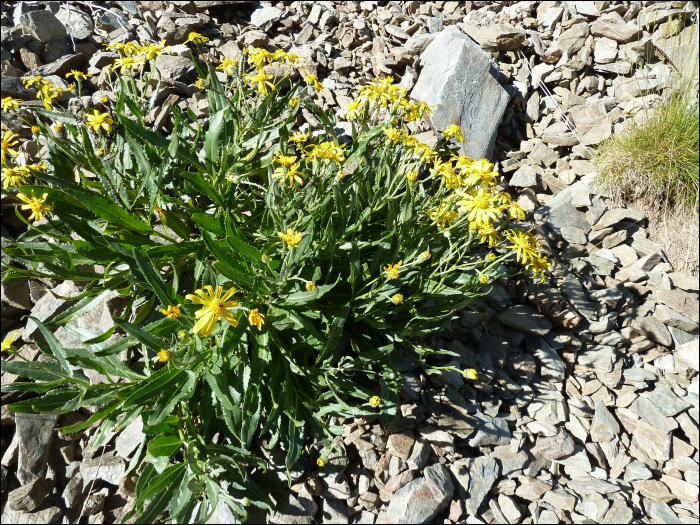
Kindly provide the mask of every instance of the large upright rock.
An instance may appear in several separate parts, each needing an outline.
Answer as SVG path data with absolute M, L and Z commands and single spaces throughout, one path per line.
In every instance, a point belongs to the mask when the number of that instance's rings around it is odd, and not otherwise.
M 453 124 L 459 125 L 465 138 L 461 148 L 461 153 L 475 159 L 490 158 L 494 146 L 498 128 L 504 113 L 509 96 L 494 76 L 495 67 L 485 52 L 467 36 L 454 26 L 450 26 L 439 34 L 421 55 L 422 71 L 411 93 L 411 97 L 425 102 L 436 107 L 432 118 L 436 128 L 440 131 Z

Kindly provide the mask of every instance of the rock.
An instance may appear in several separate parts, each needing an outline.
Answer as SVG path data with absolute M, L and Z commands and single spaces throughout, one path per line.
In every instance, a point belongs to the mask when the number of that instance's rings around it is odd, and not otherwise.
M 490 456 L 496 459 L 500 467 L 500 475 L 503 477 L 509 477 L 514 473 L 523 468 L 528 459 L 528 455 L 525 451 L 521 451 L 514 453 L 510 445 L 495 446 Z
M 61 496 L 63 498 L 66 508 L 70 509 L 81 502 L 81 498 L 84 493 L 82 477 L 79 472 L 70 479 Z
M 616 359 L 616 352 L 613 347 L 602 345 L 587 345 L 586 348 L 581 349 L 577 354 L 577 362 L 579 365 L 591 367 L 607 372 L 611 372 L 612 370 L 613 363 Z
M 126 469 L 124 461 L 121 457 L 113 456 L 111 457 L 97 457 L 93 459 L 85 461 L 80 465 L 80 473 L 83 480 L 83 489 L 87 488 L 88 484 L 94 480 L 99 479 L 107 483 L 117 486 L 119 485 L 119 481 Z
M 542 392 L 527 404 L 527 411 L 528 415 L 536 420 L 554 425 L 567 420 L 567 410 L 564 398 L 559 392 Z
M 439 35 L 435 33 L 422 33 L 420 34 L 414 34 L 404 43 L 402 47 L 407 50 L 411 54 L 421 54 L 435 39 Z
M 30 71 L 30 75 L 37 75 L 46 77 L 53 75 L 64 76 L 72 70 L 78 70 L 84 65 L 87 60 L 86 56 L 81 53 L 77 54 L 71 54 L 63 57 L 49 64 L 44 65 Z
M 585 245 L 587 241 L 586 233 L 579 228 L 569 227 L 561 228 L 561 234 L 565 241 L 571 244 Z
M 628 524 L 632 522 L 633 518 L 633 511 L 628 507 L 623 499 L 615 499 L 612 506 L 605 515 L 604 519 L 599 523 L 612 525 L 617 524 Z
M 653 253 L 642 257 L 633 264 L 631 268 L 642 270 L 644 272 L 650 271 L 653 267 L 660 263 L 662 258 L 659 253 Z
M 62 512 L 60 508 L 55 506 L 51 506 L 43 509 L 32 512 L 25 512 L 19 511 L 15 512 L 11 511 L 6 507 L 2 517 L 2 524 L 7 525 L 15 524 L 22 525 L 41 525 L 57 523 L 58 522 Z
M 595 36 L 608 38 L 620 43 L 627 43 L 637 39 L 641 29 L 635 24 L 634 26 L 606 21 L 598 19 L 590 27 L 591 33 Z
M 23 282 L 7 283 L 1 283 L 1 306 L 2 318 L 11 317 L 25 312 L 32 309 L 32 303 L 30 298 L 28 281 Z
M 444 384 L 455 389 L 456 390 L 460 390 L 464 385 L 464 380 L 462 374 L 455 370 L 449 369 L 441 369 L 440 379 Z M 454 367 L 458 369 L 460 364 L 459 361 L 451 361 L 444 366 L 450 367 Z
M 503 324 L 527 334 L 545 336 L 552 328 L 552 322 L 546 317 L 527 305 L 516 305 L 496 314 L 496 318 Z
M 590 33 L 588 23 L 581 23 L 575 24 L 565 31 L 561 33 L 557 41 L 557 47 L 566 54 L 571 57 L 583 47 Z
M 504 445 L 510 442 L 511 436 L 506 419 L 491 417 L 480 412 L 475 412 L 474 417 L 478 422 L 475 436 L 469 440 L 469 446 L 474 447 L 478 447 L 486 445 Z
M 526 33 L 520 29 L 503 24 L 491 24 L 486 26 L 482 26 L 473 24 L 461 24 L 460 28 L 480 45 L 483 49 L 491 51 L 505 51 L 518 49 L 526 40 Z
M 415 441 L 410 457 L 406 462 L 407 467 L 411 470 L 422 470 L 428 459 L 431 449 L 429 443 L 421 437 L 418 437 Z
M 573 477 L 568 483 L 566 487 L 581 495 L 596 493 L 601 494 L 608 494 L 620 491 L 620 487 L 611 483 L 588 476 Z
M 473 416 L 465 414 L 462 412 L 448 412 L 440 416 L 438 422 L 439 427 L 463 439 L 467 439 L 474 431 L 475 427 L 479 424 L 478 420 Z
M 411 431 L 407 430 L 389 436 L 387 444 L 387 453 L 398 457 L 405 462 L 409 459 L 412 446 L 413 446 L 415 439 Z
M 188 83 L 196 77 L 196 72 L 194 64 L 190 57 L 180 57 L 168 55 L 162 55 L 156 58 L 155 67 L 159 69 L 164 80 L 177 81 Z
M 77 40 L 81 40 L 86 39 L 92 35 L 94 30 L 92 18 L 89 14 L 83 12 L 75 7 L 72 7 L 66 4 L 61 7 L 55 15 L 57 20 L 64 26 L 67 35 Z
M 603 64 L 614 62 L 617 56 L 617 41 L 603 37 L 597 39 L 595 44 L 594 59 L 596 63 Z
M 44 323 L 51 320 L 57 315 L 69 307 L 71 303 L 55 297 L 52 293 L 47 293 L 32 308 L 31 315 Z M 43 335 L 41 335 L 34 320 L 28 319 L 21 338 L 26 341 L 33 342 L 36 336 L 43 343 Z M 67 297 L 77 295 L 78 290 L 72 281 L 65 281 L 52 290 L 57 295 Z
M 700 358 L 699 341 L 697 338 L 693 340 L 676 347 L 676 355 L 679 357 L 692 368 L 697 371 L 700 371 Z
M 50 10 L 41 10 L 39 11 L 33 11 L 22 15 L 21 20 L 22 29 L 24 33 L 30 35 L 37 40 L 44 43 L 54 39 L 62 38 L 66 38 L 68 34 L 65 27 Z
M 115 448 L 119 456 L 126 459 L 130 458 L 132 452 L 143 442 L 146 437 L 142 430 L 143 430 L 143 422 L 141 417 L 138 417 L 128 425 L 118 436 L 115 443 Z
M 250 23 L 264 31 L 266 31 L 283 15 L 283 11 L 275 7 L 265 5 L 261 5 L 253 11 L 250 19 Z
M 550 148 L 542 141 L 538 141 L 532 151 L 528 156 L 533 161 L 538 164 L 542 163 L 545 167 L 549 167 L 555 163 L 559 157 L 555 151 Z
M 454 26 L 450 26 L 439 34 L 421 55 L 422 71 L 411 93 L 413 98 L 435 106 L 433 117 L 434 125 L 440 130 L 452 124 L 458 124 L 466 139 L 461 148 L 461 154 L 477 159 L 491 157 L 497 133 L 509 96 L 493 76 L 491 63 L 487 54 Z M 479 100 L 479 106 L 475 107 L 466 101 Z
M 696 323 L 700 322 L 700 309 L 697 294 L 694 297 L 692 294 L 678 290 L 667 291 L 661 290 L 656 290 L 656 301 L 671 308 L 678 313 Z
M 464 499 L 465 511 L 470 515 L 476 515 L 478 509 L 498 476 L 498 465 L 495 459 L 487 457 L 479 457 L 475 458 L 467 458 L 458 460 L 451 465 L 451 469 L 460 484 L 460 490 Z M 457 472 L 463 472 L 457 476 Z
M 671 476 L 665 475 L 661 475 L 661 482 L 667 485 L 673 494 L 685 504 L 693 504 L 698 502 L 698 487 L 686 481 L 681 480 Z
M 323 506 L 322 513 L 323 523 L 339 524 L 340 523 L 348 523 L 348 519 L 345 502 L 337 499 L 325 498 L 323 501 Z
M 655 502 L 646 500 L 644 502 L 644 507 L 648 517 L 658 523 L 671 524 L 681 524 L 683 523 L 666 503 Z
M 561 290 L 563 295 L 569 299 L 580 313 L 589 320 L 594 320 L 598 318 L 589 301 L 582 287 L 581 281 L 572 275 L 568 275 L 564 278 Z
M 510 186 L 519 187 L 536 187 L 538 184 L 536 171 L 531 165 L 522 165 L 513 175 L 509 183 Z
M 426 477 L 415 479 L 404 486 L 395 493 L 386 509 L 386 517 L 389 523 L 430 523 L 435 516 L 449 505 L 454 488 L 444 466 L 437 464 L 426 469 Z
M 566 366 L 556 351 L 543 338 L 532 338 L 528 336 L 526 339 L 527 350 L 532 354 L 539 366 L 540 375 L 543 380 L 564 382 L 565 377 Z
M 653 475 L 646 465 L 637 460 L 633 460 L 635 461 L 630 462 L 625 469 L 625 472 L 623 480 L 627 482 L 637 481 L 650 479 Z
M 692 405 L 689 402 L 677 396 L 666 382 L 658 382 L 654 391 L 646 393 L 646 398 L 663 416 L 670 417 L 676 416 L 677 414 L 686 410 Z
M 552 484 L 535 478 L 525 476 L 521 476 L 519 479 L 520 484 L 516 490 L 515 495 L 524 499 L 531 501 L 539 500 L 546 492 L 552 488 Z
M 608 210 L 593 227 L 594 230 L 600 230 L 617 224 L 623 221 L 630 221 L 637 222 L 641 221 L 645 218 L 645 214 L 643 212 L 631 209 L 624 208 L 618 208 L 616 209 Z
M 305 508 L 301 504 L 295 496 L 287 492 L 283 496 L 277 507 L 277 511 L 270 520 L 271 523 L 280 524 L 310 524 L 314 522 L 313 518 Z
M 610 505 L 607 499 L 603 498 L 600 494 L 594 493 L 588 495 L 584 495 L 579 503 L 575 507 L 575 511 L 596 523 L 600 523 L 608 510 Z
M 549 503 L 551 505 L 557 510 L 562 510 L 573 511 L 577 502 L 577 498 L 562 488 L 559 488 L 555 490 L 550 490 L 545 493 L 542 499 L 545 503 Z
M 601 399 L 597 399 L 595 403 L 595 412 L 590 432 L 591 438 L 593 442 L 609 442 L 616 438 L 620 431 L 619 425 L 615 418 L 610 413 Z
M 572 454 L 575 451 L 573 438 L 566 432 L 562 430 L 556 436 L 550 437 L 538 436 L 535 447 L 531 450 L 533 454 L 538 454 L 543 457 L 550 460 L 557 460 Z
M 15 414 L 16 431 L 19 435 L 19 444 L 17 477 L 21 485 L 26 485 L 36 480 L 44 477 L 49 453 L 54 435 L 53 431 L 58 417 L 54 415 L 31 414 L 19 412 Z
M 692 332 L 698 329 L 699 324 L 678 313 L 674 310 L 664 305 L 657 305 L 654 312 L 654 317 L 656 318 L 668 327 L 672 327 L 677 328 L 686 332 Z
M 7 503 L 10 509 L 17 511 L 24 511 L 31 512 L 37 509 L 43 502 L 46 497 L 51 491 L 51 484 L 48 480 L 38 478 L 10 492 L 7 498 Z
M 591 227 L 587 220 L 585 212 L 577 210 L 572 204 L 572 190 L 578 184 L 582 184 L 580 181 L 575 184 L 562 191 L 549 201 L 534 212 L 535 221 L 539 224 L 545 225 L 554 232 L 560 233 L 562 227 L 576 227 L 586 232 L 590 231 Z
M 670 347 L 673 343 L 670 333 L 664 324 L 655 317 L 651 316 L 639 318 L 634 319 L 631 325 L 632 327 L 646 335 L 650 339 L 664 346 Z
M 498 495 L 498 505 L 501 511 L 508 522 L 509 523 L 518 523 L 522 517 L 522 513 L 519 506 L 510 496 L 502 493 Z

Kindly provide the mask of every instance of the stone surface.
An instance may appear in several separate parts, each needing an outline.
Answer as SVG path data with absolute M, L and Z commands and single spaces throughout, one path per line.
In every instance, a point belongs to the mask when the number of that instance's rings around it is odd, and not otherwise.
M 550 320 L 535 310 L 531 307 L 524 305 L 519 305 L 507 309 L 501 312 L 496 315 L 497 319 L 503 324 L 510 327 L 528 334 L 544 336 L 551 330 L 552 324 Z
M 415 479 L 397 491 L 392 498 L 386 510 L 386 517 L 390 523 L 429 523 L 438 513 L 449 505 L 454 488 L 442 465 L 438 464 L 432 467 L 433 471 L 428 476 Z
M 497 129 L 501 121 L 508 99 L 508 94 L 493 77 L 492 66 L 485 52 L 468 37 L 459 31 L 454 25 L 443 30 L 421 55 L 422 71 L 411 93 L 411 97 L 435 106 L 433 117 L 434 124 L 439 130 L 455 123 L 459 125 L 466 141 L 461 145 L 461 153 L 472 158 L 490 158 L 494 147 Z
M 470 447 L 478 447 L 486 445 L 503 445 L 510 442 L 511 436 L 506 419 L 494 418 L 480 412 L 476 412 L 474 416 L 478 422 L 475 430 L 475 434 L 469 441 Z
M 21 22 L 24 33 L 28 34 L 37 40 L 43 43 L 56 39 L 68 37 L 66 28 L 50 10 L 41 10 L 39 11 L 33 11 L 22 15 Z
M 552 460 L 557 460 L 572 454 L 575 451 L 573 438 L 566 431 L 560 431 L 557 435 L 550 437 L 539 436 L 535 446 L 532 450 L 533 454 L 538 454 L 547 459 Z
M 116 456 L 110 457 L 97 457 L 93 459 L 82 462 L 80 466 L 80 473 L 83 480 L 83 488 L 87 488 L 88 484 L 94 480 L 99 479 L 107 483 L 117 486 L 119 485 L 119 481 L 125 471 L 126 467 L 123 459 Z
M 470 515 L 476 515 L 479 507 L 496 480 L 498 476 L 498 464 L 494 458 L 478 457 L 458 460 L 450 467 L 453 473 L 458 472 L 465 471 L 468 475 L 455 476 L 460 484 L 460 493 L 464 499 L 465 511 Z
M 619 424 L 608 410 L 603 400 L 599 399 L 595 403 L 595 412 L 590 432 L 591 438 L 593 442 L 609 442 L 616 438 L 620 430 Z
M 47 480 L 38 478 L 10 492 L 8 496 L 7 504 L 11 510 L 18 511 L 24 511 L 31 512 L 37 509 L 42 503 L 51 490 L 51 483 Z
M 54 415 L 33 414 L 25 413 L 15 413 L 16 431 L 19 435 L 17 478 L 22 485 L 26 485 L 38 479 L 43 478 L 46 471 L 46 465 L 54 435 L 53 431 L 58 418 Z

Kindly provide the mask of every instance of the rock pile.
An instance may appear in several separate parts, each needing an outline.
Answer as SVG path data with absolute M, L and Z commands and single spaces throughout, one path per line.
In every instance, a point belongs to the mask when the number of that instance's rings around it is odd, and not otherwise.
M 270 464 L 268 477 L 259 480 L 278 504 L 273 523 L 455 523 L 626 523 L 637 522 L 694 523 L 698 520 L 699 450 L 698 278 L 675 272 L 660 247 L 647 238 L 643 213 L 614 207 L 593 186 L 592 148 L 636 118 L 668 91 L 670 74 L 693 75 L 678 50 L 684 41 L 697 47 L 697 8 L 690 2 L 513 2 L 278 2 L 154 1 L 101 3 L 9 2 L 2 4 L 2 95 L 37 102 L 20 81 L 24 75 L 60 76 L 78 67 L 91 74 L 88 96 L 63 101 L 67 108 L 96 107 L 106 85 L 102 71 L 118 57 L 101 46 L 108 42 L 165 40 L 174 49 L 158 60 L 166 88 L 151 120 L 168 127 L 167 102 L 191 109 L 206 123 L 209 108 L 195 90 L 193 66 L 183 42 L 191 30 L 211 38 L 203 47 L 213 60 L 240 58 L 243 46 L 273 46 L 299 54 L 324 84 L 318 102 L 341 117 L 357 86 L 390 75 L 414 97 L 437 106 L 431 123 L 425 122 L 425 142 L 449 124 L 460 124 L 467 138 L 462 152 L 474 157 L 490 154 L 504 176 L 501 184 L 529 214 L 521 226 L 534 231 L 553 263 L 549 282 L 537 286 L 526 279 L 501 282 L 429 343 L 454 353 L 437 363 L 479 369 L 480 381 L 466 386 L 457 373 L 430 377 L 406 365 L 398 419 L 390 429 L 366 418 L 331 421 L 346 428 L 325 468 L 299 463 L 289 491 L 278 451 L 259 444 Z M 103 458 L 89 447 L 95 428 L 68 436 L 53 431 L 89 416 L 83 411 L 57 417 L 8 413 L 10 396 L 2 395 L 2 523 L 74 522 L 82 513 L 92 524 L 120 520 L 133 501 L 134 474 L 122 477 L 143 436 L 138 418 L 116 439 L 108 440 Z M 3 339 L 10 329 L 23 328 L 21 355 L 39 360 L 35 324 L 20 325 L 19 317 L 28 313 L 46 322 L 68 306 L 47 291 L 66 297 L 80 292 L 73 284 L 38 280 L 2 285 Z M 94 312 L 73 322 L 77 328 L 102 333 L 114 312 L 125 306 L 110 296 Z M 22 232 L 3 209 L 2 238 L 16 237 Z M 3 112 L 3 125 L 23 134 L 19 121 Z M 320 123 L 306 112 L 298 124 L 314 130 Z M 210 522 L 232 522 L 224 504 Z M 24 155 L 36 155 L 36 145 L 26 142 Z M 58 334 L 75 345 L 75 330 Z M 19 379 L 3 371 L 2 384 Z

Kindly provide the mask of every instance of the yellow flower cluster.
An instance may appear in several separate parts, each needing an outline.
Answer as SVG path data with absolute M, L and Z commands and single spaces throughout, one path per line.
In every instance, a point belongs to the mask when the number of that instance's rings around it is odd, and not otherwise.
M 28 88 L 35 85 L 38 90 L 37 97 L 42 99 L 45 109 L 49 110 L 53 109 L 54 101 L 65 92 L 74 88 L 76 84 L 71 84 L 64 89 L 57 86 L 52 81 L 41 76 L 25 77 L 23 80 L 25 88 Z
M 281 178 L 280 183 L 282 185 L 284 184 L 284 180 L 287 179 L 289 183 L 290 189 L 296 181 L 300 186 L 304 184 L 303 173 L 299 169 L 300 165 L 297 161 L 297 156 L 283 156 L 278 152 L 274 158 L 273 162 L 281 164 L 273 173 L 272 178 Z
M 276 62 L 281 63 L 295 64 L 301 60 L 299 56 L 293 53 L 288 53 L 280 49 L 270 52 L 262 48 L 252 48 L 244 48 L 243 52 L 247 57 L 248 64 L 255 69 L 255 74 L 244 74 L 243 77 L 246 81 L 256 86 L 259 93 L 265 95 L 269 94 L 268 87 L 273 90 L 278 89 L 269 81 L 274 78 L 273 75 L 266 74 L 264 70 L 265 65 L 271 65 Z M 227 71 L 229 75 L 233 75 L 233 68 L 237 65 L 236 61 L 225 59 L 217 69 L 223 69 Z
M 393 84 L 394 78 L 388 75 L 388 77 L 371 82 L 358 89 L 358 101 L 360 105 L 364 105 L 368 101 L 372 102 L 382 107 L 386 107 L 397 102 L 405 102 L 406 90 Z
M 20 187 L 26 183 L 26 178 L 32 175 L 31 171 L 44 171 L 47 167 L 44 162 L 38 164 L 24 165 L 19 165 L 12 167 L 3 167 L 1 179 L 2 181 L 2 188 L 6 191 L 10 185 Z
M 157 44 L 151 44 L 141 45 L 135 42 L 115 43 L 106 44 L 106 49 L 115 50 L 123 57 L 133 57 L 138 56 L 146 60 L 151 60 L 160 56 L 171 48 L 165 45 L 165 40 L 161 40 L 161 42 Z M 194 35 L 198 35 L 195 33 L 190 33 L 190 39 Z M 192 40 L 188 39 L 185 43 Z
M 312 144 L 307 146 L 304 151 L 304 155 L 307 163 L 312 162 L 317 160 L 321 160 L 328 165 L 332 160 L 339 164 L 343 163 L 345 160 L 345 155 L 342 148 L 346 145 L 337 146 L 334 142 L 324 142 L 320 144 Z

